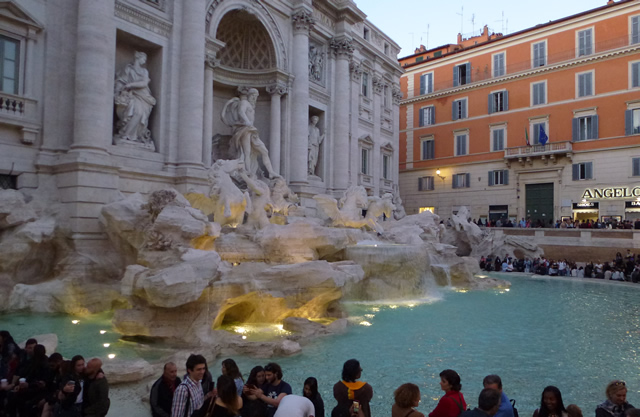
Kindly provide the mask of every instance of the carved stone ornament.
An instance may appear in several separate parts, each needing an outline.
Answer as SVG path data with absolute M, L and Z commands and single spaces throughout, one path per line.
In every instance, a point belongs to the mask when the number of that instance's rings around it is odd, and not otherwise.
M 213 55 L 209 54 L 207 54 L 205 60 L 205 64 L 207 68 L 209 68 L 213 69 L 220 66 L 220 64 L 221 60 Z
M 397 88 L 394 88 L 392 92 L 393 100 L 396 105 L 400 103 L 400 102 L 403 98 L 403 94 L 401 90 Z
M 359 63 L 354 61 L 350 61 L 349 68 L 351 75 L 353 81 L 359 82 L 360 79 L 363 72 Z
M 308 32 L 313 29 L 314 25 L 315 25 L 315 21 L 310 12 L 306 10 L 300 10 L 292 14 L 291 19 L 292 17 L 294 31 L 299 31 Z
M 330 46 L 338 58 L 342 57 L 350 59 L 353 55 L 354 47 L 351 39 L 345 38 L 333 38 L 331 41 Z
M 385 85 L 384 81 L 381 77 L 373 75 L 372 79 L 372 83 L 375 93 L 380 94 L 383 92 L 384 86 Z
M 277 82 L 275 83 L 270 85 L 266 87 L 267 94 L 268 93 L 272 95 L 275 94 L 284 95 L 288 93 L 288 88 L 286 84 L 281 82 Z
M 316 82 L 321 83 L 323 79 L 324 57 L 326 55 L 322 52 L 321 47 L 314 45 L 309 45 L 309 76 L 310 80 Z

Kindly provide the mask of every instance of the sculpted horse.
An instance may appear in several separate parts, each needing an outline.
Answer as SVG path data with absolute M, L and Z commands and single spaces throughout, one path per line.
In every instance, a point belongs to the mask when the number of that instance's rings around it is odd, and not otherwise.
M 374 219 L 366 219 L 362 217 L 362 210 L 368 206 L 369 200 L 364 186 L 351 186 L 345 192 L 339 202 L 329 195 L 317 195 L 313 197 L 317 204 L 317 208 L 327 216 L 331 221 L 331 227 L 367 228 L 381 234 L 383 231 Z
M 234 227 L 243 224 L 244 216 L 249 200 L 249 196 L 246 192 L 242 192 L 233 182 L 230 175 L 244 168 L 244 163 L 240 160 L 218 160 L 210 168 L 208 174 L 210 185 L 210 191 L 209 195 L 214 205 L 213 214 L 214 218 L 213 220 L 222 226 L 227 225 Z
M 382 197 L 369 197 L 369 204 L 367 208 L 367 213 L 365 219 L 373 220 L 377 222 L 384 213 L 386 219 L 392 219 L 393 213 L 396 207 L 393 203 L 393 195 L 389 193 L 385 193 Z

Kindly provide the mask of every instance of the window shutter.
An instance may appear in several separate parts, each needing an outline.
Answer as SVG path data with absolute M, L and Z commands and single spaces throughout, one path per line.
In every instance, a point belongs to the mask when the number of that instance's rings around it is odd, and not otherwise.
M 494 184 L 494 171 L 488 171 L 488 186 L 493 186 Z
M 418 189 L 419 191 L 423 191 L 423 177 L 419 177 L 418 180 Z
M 488 95 L 488 114 L 492 114 L 494 111 L 494 94 L 492 93 Z
M 466 82 L 464 83 L 469 84 L 471 81 L 471 67 L 470 63 L 466 63 L 468 64 L 465 64 L 466 68 Z
M 452 120 L 454 121 L 458 119 L 458 101 L 456 100 L 455 99 L 452 103 Z
M 579 120 L 578 118 L 574 118 L 573 120 L 572 118 L 572 141 L 575 142 L 579 140 Z
M 640 176 L 640 158 L 633 158 L 632 161 L 632 175 L 635 176 Z
M 587 162 L 589 163 L 585 163 L 585 179 L 593 179 L 593 162 Z
M 636 16 L 632 18 L 632 35 L 631 42 L 632 44 L 639 43 L 640 43 L 640 16 Z
M 420 76 L 420 95 L 424 95 L 425 94 L 426 82 L 426 75 L 424 74 Z
M 470 188 L 470 173 L 466 173 L 465 176 L 465 182 L 466 188 Z
M 509 183 L 509 178 L 508 180 L 509 175 L 509 171 L 508 170 L 504 170 L 503 173 L 503 181 L 504 185 L 508 185 Z
M 626 110 L 625 113 L 625 135 L 633 135 L 633 110 Z
M 580 167 L 579 169 L 579 164 L 573 164 L 572 167 L 572 177 L 573 181 L 577 181 L 579 178 L 579 173 Z
M 430 124 L 433 125 L 435 124 L 435 106 L 433 107 L 431 107 L 430 116 Z
M 452 188 L 457 189 L 458 187 L 458 174 L 457 174 L 453 176 L 452 181 Z
M 579 76 L 578 74 L 578 97 L 581 97 L 585 95 L 585 76 L 584 74 L 580 74 Z
M 467 118 L 467 101 L 465 98 L 464 100 L 460 100 L 461 112 L 461 118 Z
M 428 74 L 427 77 L 428 84 L 427 87 L 427 93 L 429 93 L 433 92 L 433 74 Z
M 585 86 L 585 94 L 589 96 L 594 94 L 593 89 L 593 73 L 588 73 L 585 78 L 586 85 Z
M 640 87 L 640 62 L 638 62 L 632 64 L 632 87 Z
M 578 56 L 586 55 L 585 54 L 585 33 L 586 32 L 582 31 L 578 33 Z
M 593 139 L 598 139 L 599 130 L 598 125 L 598 115 L 593 115 L 595 116 L 591 116 L 591 127 L 590 138 Z
M 506 111 L 508 110 L 508 95 L 509 97 L 508 91 L 504 91 L 503 94 L 503 110 Z
M 453 86 L 455 87 L 459 85 L 459 70 L 458 66 L 454 66 L 453 69 Z
M 425 108 L 421 108 L 419 111 L 419 126 L 421 127 L 425 125 L 424 122 L 424 116 Z
M 585 53 L 588 55 L 592 54 L 592 30 L 590 29 L 586 31 L 585 32 Z

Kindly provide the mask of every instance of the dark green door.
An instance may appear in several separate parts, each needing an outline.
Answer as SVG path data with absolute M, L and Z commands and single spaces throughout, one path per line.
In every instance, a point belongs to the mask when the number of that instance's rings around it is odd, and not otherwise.
M 544 183 L 540 184 L 526 184 L 526 216 L 532 220 L 532 227 L 536 227 L 538 224 L 539 219 L 545 227 L 553 227 L 554 219 L 553 220 L 554 206 L 554 183 Z

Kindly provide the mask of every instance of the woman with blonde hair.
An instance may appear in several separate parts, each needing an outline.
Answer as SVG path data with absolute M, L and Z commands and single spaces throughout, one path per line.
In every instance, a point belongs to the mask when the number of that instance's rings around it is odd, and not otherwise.
M 394 395 L 395 402 L 392 407 L 392 417 L 424 417 L 424 415 L 413 408 L 418 406 L 420 402 L 420 391 L 418 386 L 412 383 L 403 384 L 395 390 Z
M 621 380 L 612 380 L 607 386 L 605 391 L 607 399 L 596 408 L 596 417 L 624 417 L 627 410 L 634 408 L 633 406 L 626 401 L 627 388 L 625 382 Z

